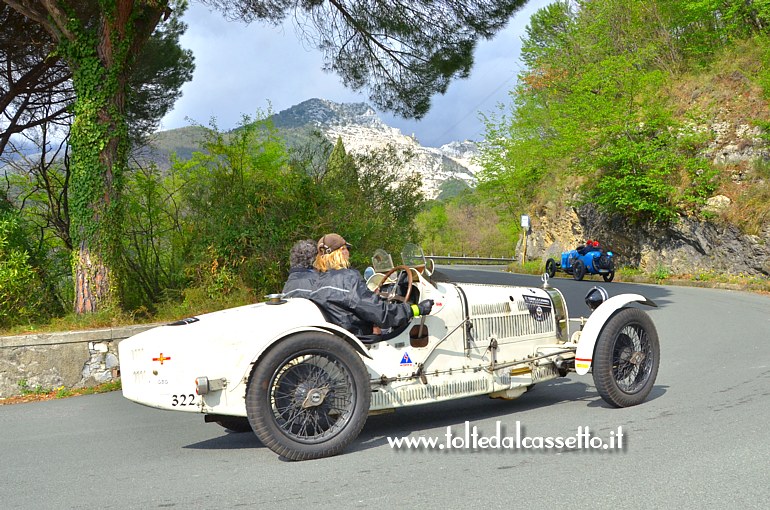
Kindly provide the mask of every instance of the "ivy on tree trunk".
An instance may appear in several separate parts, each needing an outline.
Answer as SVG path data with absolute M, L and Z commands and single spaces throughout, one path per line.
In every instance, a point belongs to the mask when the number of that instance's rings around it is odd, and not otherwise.
M 73 83 L 76 92 L 75 117 L 71 132 L 72 163 L 71 200 L 71 231 L 78 253 L 74 254 L 75 300 L 75 313 L 93 312 L 112 303 L 119 290 L 115 270 L 119 258 L 117 233 L 121 225 L 120 191 L 127 158 L 126 145 L 125 94 L 125 57 L 119 54 L 123 43 L 111 28 L 109 18 L 103 18 L 98 34 L 88 31 L 83 27 L 74 27 L 74 41 L 65 40 L 61 46 L 73 72 Z
M 76 96 L 74 111 L 75 117 L 71 132 L 72 169 L 70 206 L 71 210 L 71 234 L 77 251 L 73 256 L 76 313 L 93 312 L 117 304 L 120 294 L 120 234 L 122 227 L 122 200 L 123 176 L 127 165 L 128 143 L 126 109 L 127 84 L 132 63 L 168 8 L 169 0 L 62 0 L 58 1 L 4 0 L 10 6 L 45 28 L 58 43 L 58 50 L 71 69 Z

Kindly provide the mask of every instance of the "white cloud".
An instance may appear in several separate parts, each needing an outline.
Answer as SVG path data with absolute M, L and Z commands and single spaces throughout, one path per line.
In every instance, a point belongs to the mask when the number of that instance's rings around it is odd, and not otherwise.
M 183 86 L 182 93 L 173 110 L 162 119 L 161 129 L 167 130 L 188 125 L 187 118 L 206 125 L 213 116 L 220 128 L 229 129 L 236 126 L 244 114 L 253 117 L 257 111 L 266 111 L 270 106 L 275 113 L 311 98 L 320 98 L 340 102 L 370 102 L 364 92 L 357 93 L 345 88 L 337 75 L 322 72 L 322 56 L 320 52 L 303 44 L 290 21 L 279 27 L 257 23 L 249 25 L 224 20 L 219 13 L 193 2 L 184 17 L 189 29 L 181 40 L 182 47 L 192 50 L 195 56 L 196 68 L 192 81 Z M 531 15 L 552 0 L 531 0 L 493 40 L 480 42 L 477 47 L 474 66 L 468 79 L 453 81 L 446 94 L 434 96 L 429 114 L 419 121 L 401 119 L 385 112 L 379 114 L 387 124 L 397 127 L 407 134 L 415 134 L 424 146 L 438 146 L 453 140 L 480 139 L 485 132 L 478 113 L 494 111 L 499 102 L 508 102 L 508 91 L 512 89 L 520 67 L 520 39 Z

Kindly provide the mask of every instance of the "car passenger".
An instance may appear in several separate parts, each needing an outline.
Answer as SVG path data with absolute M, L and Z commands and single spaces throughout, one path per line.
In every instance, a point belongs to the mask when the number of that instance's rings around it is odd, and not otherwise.
M 599 245 L 598 241 L 595 241 L 590 239 L 586 241 L 585 245 L 579 245 L 576 249 L 579 255 L 585 255 L 592 251 L 598 250 Z
M 309 298 L 325 311 L 329 321 L 346 329 L 357 336 L 369 336 L 376 332 L 375 328 L 392 328 L 397 329 L 407 324 L 412 317 L 429 314 L 433 305 L 433 300 L 424 300 L 417 305 L 405 303 L 391 303 L 369 290 L 360 272 L 349 268 L 349 248 L 351 247 L 342 236 L 333 233 L 323 236 L 317 243 L 317 254 L 314 265 L 318 272 L 317 288 Z
M 282 291 L 285 297 L 302 297 L 307 298 L 316 288 L 316 283 L 318 278 L 318 274 L 313 267 L 317 252 L 316 242 L 309 239 L 297 241 L 290 250 L 290 269 L 288 278 L 284 286 Z

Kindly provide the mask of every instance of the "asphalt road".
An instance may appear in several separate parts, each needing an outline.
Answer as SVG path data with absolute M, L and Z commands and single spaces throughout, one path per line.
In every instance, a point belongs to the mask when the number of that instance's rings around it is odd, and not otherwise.
M 627 409 L 610 409 L 596 393 L 591 376 L 573 376 L 537 386 L 516 401 L 504 401 L 478 397 L 370 417 L 360 437 L 344 455 L 315 461 L 289 462 L 281 460 L 250 434 L 232 434 L 213 424 L 204 424 L 202 416 L 153 410 L 129 402 L 116 393 L 0 407 L 0 509 L 292 508 L 513 508 L 517 507 L 558 508 L 766 508 L 770 495 L 770 298 L 733 291 L 593 282 L 555 278 L 551 283 L 565 292 L 572 317 L 587 312 L 581 296 L 594 284 L 601 284 L 613 295 L 627 291 L 644 294 L 660 306 L 649 310 L 659 332 L 662 358 L 657 383 L 647 403 Z M 396 450 L 389 446 L 387 437 L 441 437 L 462 434 L 466 420 L 486 436 L 494 436 L 498 421 L 505 435 L 512 435 L 518 422 L 525 436 L 574 436 L 582 426 L 603 439 L 622 426 L 623 450 L 508 449 Z M 492 269 L 441 268 L 440 272 L 456 280 L 537 285 L 538 278 L 504 274 Z

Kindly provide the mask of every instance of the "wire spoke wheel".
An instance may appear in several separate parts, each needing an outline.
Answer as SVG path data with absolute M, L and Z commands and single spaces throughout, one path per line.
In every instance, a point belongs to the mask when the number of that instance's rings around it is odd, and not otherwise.
M 331 334 L 308 331 L 279 341 L 258 361 L 252 373 L 246 392 L 246 406 L 248 418 L 255 433 L 265 446 L 291 460 L 304 460 L 325 457 L 338 454 L 357 437 L 363 427 L 368 413 L 371 397 L 368 372 L 360 356 L 349 343 Z
M 349 420 L 354 409 L 355 393 L 352 374 L 348 368 L 337 360 L 322 354 L 305 354 L 290 359 L 276 372 L 270 385 L 272 410 L 276 422 L 283 433 L 296 441 L 308 443 L 323 441 L 339 432 Z
M 573 270 L 573 278 L 576 280 L 581 281 L 584 277 L 586 273 L 586 267 L 583 261 L 579 259 L 574 261 L 572 268 Z
M 646 331 L 638 325 L 626 325 L 616 338 L 612 359 L 612 370 L 614 378 L 619 388 L 626 393 L 635 393 L 641 389 L 649 376 L 654 358 L 648 336 Z
M 624 308 L 611 317 L 600 334 L 595 347 L 593 363 L 593 377 L 597 389 L 604 400 L 615 407 L 626 407 L 639 404 L 644 401 L 652 389 L 656 378 L 659 365 L 660 352 L 657 332 L 652 321 L 645 312 L 636 308 Z

